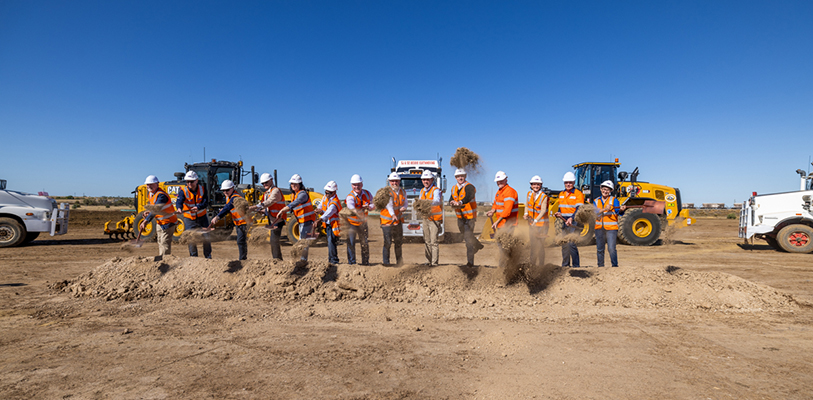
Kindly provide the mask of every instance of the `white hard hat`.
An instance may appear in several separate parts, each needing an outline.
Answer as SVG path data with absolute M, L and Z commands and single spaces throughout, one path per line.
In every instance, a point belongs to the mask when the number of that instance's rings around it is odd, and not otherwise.
M 363 181 L 362 177 L 358 174 L 354 174 L 351 178 L 351 184 L 354 184 L 363 183 Z
M 399 180 L 401 180 L 400 176 L 395 172 L 392 172 L 388 177 L 388 181 Z
M 495 176 L 495 177 L 494 181 L 497 182 L 507 179 L 507 176 L 505 172 L 503 171 L 498 171 Z
M 336 192 L 338 189 L 337 183 L 334 181 L 330 181 L 325 185 L 324 190 L 327 191 Z
M 290 178 L 289 183 L 297 183 L 301 184 L 302 183 L 302 179 L 300 175 L 299 174 L 295 174 Z
M 271 174 L 267 173 L 263 173 L 260 178 L 260 183 L 264 183 L 272 180 L 273 178 L 273 176 Z
M 225 191 L 234 188 L 235 185 L 234 184 L 231 180 L 224 180 L 221 185 L 220 191 Z
M 575 182 L 576 178 L 574 174 L 571 172 L 566 172 L 563 177 L 563 182 Z
M 611 190 L 614 189 L 614 185 L 612 181 L 611 180 L 607 180 L 603 182 L 602 182 L 600 186 L 603 187 L 607 187 L 611 189 Z
M 149 175 L 145 180 L 145 184 L 155 184 L 159 183 L 159 182 L 158 178 L 154 175 Z
M 530 179 L 530 183 L 537 183 L 542 184 L 543 182 L 540 176 L 536 175 Z
M 458 168 L 457 170 L 456 168 L 454 175 L 455 177 L 463 175 L 467 175 L 466 171 L 464 169 Z
M 427 170 L 424 170 L 421 176 L 421 179 L 434 179 L 434 176 L 431 171 Z
M 185 175 L 184 180 L 187 181 L 194 181 L 199 179 L 199 178 L 195 171 L 188 171 Z

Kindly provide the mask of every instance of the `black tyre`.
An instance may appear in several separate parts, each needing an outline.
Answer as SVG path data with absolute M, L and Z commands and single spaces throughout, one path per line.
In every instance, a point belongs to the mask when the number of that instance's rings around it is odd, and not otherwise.
M 144 230 L 141 234 L 140 240 L 146 240 L 154 238 L 156 235 L 156 226 L 155 219 L 154 219 L 147 224 Z M 142 220 L 143 220 L 143 214 L 138 214 L 135 218 L 133 226 L 136 235 L 138 235 L 138 231 Z
M 813 228 L 806 225 L 798 224 L 794 224 L 782 228 L 777 235 L 777 241 L 780 247 L 784 250 L 791 253 L 809 253 L 813 252 Z
M 595 244 L 595 237 L 594 224 L 588 222 L 583 228 L 580 233 L 579 240 L 575 243 L 579 246 Z M 556 217 L 555 222 L 555 230 L 557 237 L 561 235 L 564 229 L 564 221 Z
M 780 251 L 784 251 L 779 245 L 777 240 L 773 237 L 767 236 L 763 237 L 768 244 L 770 246 L 774 249 Z
M 287 221 L 288 231 L 287 231 L 289 242 L 292 244 L 297 243 L 301 239 L 299 234 L 300 228 L 299 229 L 300 224 L 296 218 L 292 217 L 291 219 Z M 318 234 L 311 239 L 318 239 L 320 235 L 324 232 L 320 224 L 320 229 L 318 230 Z M 314 221 L 314 225 L 316 224 Z
M 25 237 L 22 243 L 22 244 L 26 244 L 31 242 L 33 241 L 39 236 L 40 232 L 28 232 Z
M 173 234 L 172 237 L 173 242 L 177 242 L 179 241 L 181 236 L 186 229 L 184 223 L 184 219 L 179 217 Z
M 659 238 L 661 231 L 661 221 L 658 215 L 649 213 L 645 213 L 640 209 L 629 209 L 619 218 L 619 226 L 618 239 L 620 243 L 637 246 L 649 246 L 654 244 Z
M 24 226 L 14 219 L 10 218 L 0 218 L 0 248 L 17 246 L 23 242 L 26 236 L 26 231 Z

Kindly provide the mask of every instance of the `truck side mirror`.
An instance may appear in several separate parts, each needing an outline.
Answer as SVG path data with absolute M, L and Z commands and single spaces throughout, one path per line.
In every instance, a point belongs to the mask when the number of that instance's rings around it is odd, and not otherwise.
M 627 172 L 623 171 L 622 171 L 618 173 L 618 177 L 619 181 L 623 182 L 627 177 L 628 176 Z

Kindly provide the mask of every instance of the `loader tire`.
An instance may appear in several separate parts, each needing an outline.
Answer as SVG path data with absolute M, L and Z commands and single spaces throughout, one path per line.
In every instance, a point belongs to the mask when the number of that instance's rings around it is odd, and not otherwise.
M 287 223 L 288 229 L 287 233 L 288 237 L 290 243 L 293 244 L 297 243 L 301 239 L 299 232 L 300 232 L 299 228 L 300 224 L 296 218 L 291 218 Z M 321 234 L 322 230 L 320 227 L 319 231 L 319 235 L 312 238 L 317 240 Z M 315 221 L 314 224 L 315 227 Z
M 594 224 L 588 222 L 583 228 L 580 234 L 579 240 L 576 242 L 577 246 L 591 245 L 595 243 L 595 237 Z M 559 237 L 561 236 L 565 226 L 565 222 L 558 218 L 556 218 L 555 223 L 555 228 L 556 236 Z
M 26 236 L 26 232 L 25 227 L 16 220 L 11 218 L 0 218 L 0 248 L 7 247 L 12 247 L 20 245 L 24 240 Z
M 777 242 L 782 249 L 790 253 L 809 253 L 813 252 L 813 228 L 806 225 L 798 224 L 794 224 L 782 228 L 777 235 Z
M 645 213 L 640 209 L 629 209 L 620 217 L 619 222 L 618 241 L 623 244 L 638 246 L 649 246 L 654 244 L 658 241 L 661 231 L 661 221 L 658 215 L 649 213 Z
M 148 241 L 152 239 L 156 236 L 156 222 L 154 218 L 151 222 L 146 225 L 144 230 L 141 234 L 140 240 L 144 241 Z M 139 214 L 135 218 L 133 226 L 136 236 L 138 233 L 139 227 L 143 219 L 143 215 Z

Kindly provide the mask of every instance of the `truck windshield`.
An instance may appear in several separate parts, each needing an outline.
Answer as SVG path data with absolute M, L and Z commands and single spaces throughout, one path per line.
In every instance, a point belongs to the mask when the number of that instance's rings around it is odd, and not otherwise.
M 423 188 L 423 184 L 421 180 L 419 179 L 402 179 L 401 184 L 403 189 L 408 192 L 415 190 L 419 191 Z

